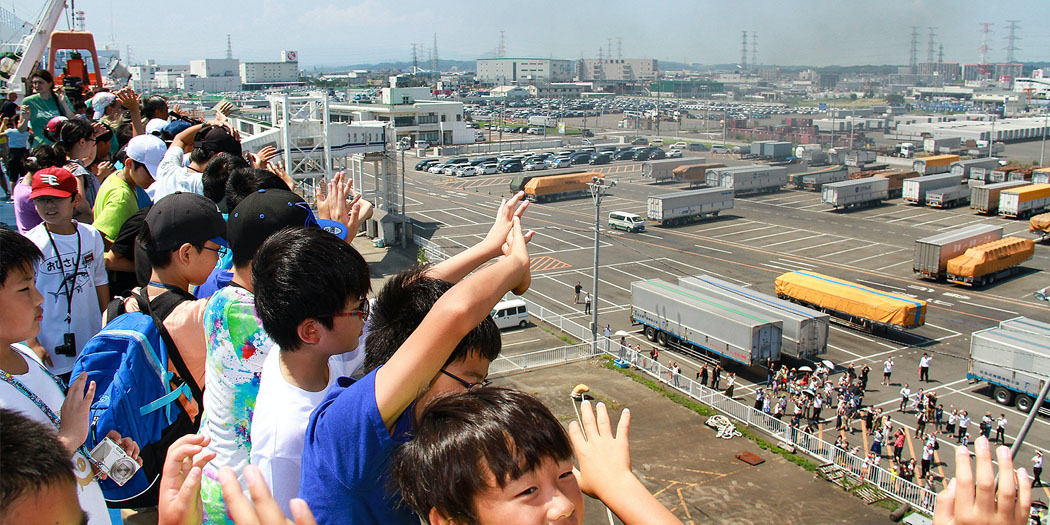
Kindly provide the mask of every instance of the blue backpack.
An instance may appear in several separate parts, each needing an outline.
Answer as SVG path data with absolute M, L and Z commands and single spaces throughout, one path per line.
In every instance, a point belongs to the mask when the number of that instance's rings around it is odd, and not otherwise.
M 147 303 L 137 295 L 141 312 L 124 313 L 111 321 L 87 343 L 76 359 L 71 377 L 76 377 L 83 371 L 96 385 L 96 394 L 89 413 L 89 433 L 86 445 L 90 450 L 114 429 L 123 437 L 131 437 L 140 447 L 143 467 L 121 487 L 108 479 L 100 483 L 108 505 L 115 508 L 138 508 L 157 505 L 159 493 L 159 481 L 168 447 L 181 436 L 196 432 L 200 422 L 191 419 L 178 402 L 180 395 L 201 401 L 202 394 L 157 314 L 162 309 L 165 316 L 186 297 L 179 293 L 167 292 Z M 168 360 L 174 364 L 177 374 L 169 373 Z

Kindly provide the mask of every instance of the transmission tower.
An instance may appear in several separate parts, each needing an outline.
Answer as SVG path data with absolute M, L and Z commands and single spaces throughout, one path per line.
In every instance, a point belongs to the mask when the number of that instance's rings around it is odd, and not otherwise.
M 915 69 L 917 65 L 918 34 L 918 26 L 912 26 L 911 44 L 910 49 L 910 54 L 909 65 L 913 74 L 915 73 Z
M 938 63 L 943 63 L 944 59 L 943 50 L 943 44 L 939 44 L 938 47 Z
M 227 36 L 227 41 L 226 58 L 228 59 L 232 59 L 233 57 L 232 46 L 232 41 L 231 36 L 229 33 Z
M 987 68 L 987 57 L 989 49 L 988 41 L 990 30 L 992 23 L 979 23 L 982 27 L 981 34 L 982 32 L 982 43 L 979 48 L 980 56 L 980 70 L 982 77 L 988 73 Z
M 606 55 L 605 55 L 607 60 L 612 60 L 613 56 L 612 51 L 612 39 L 607 37 Z
M 928 27 L 928 43 L 927 62 L 931 64 L 934 60 L 934 52 L 935 44 L 934 40 L 935 36 L 935 27 Z
M 415 43 L 411 44 L 412 50 L 412 64 L 413 62 L 412 74 L 415 75 L 418 71 L 418 48 L 422 45 Z
M 498 44 L 497 49 L 497 58 L 506 58 L 505 35 L 505 31 L 501 30 Z
M 437 37 L 436 33 L 434 33 L 433 38 L 433 48 L 431 62 L 431 70 L 436 80 L 440 78 L 440 67 L 438 50 Z
M 757 32 L 751 31 L 751 68 L 757 71 L 758 67 L 757 54 Z
M 741 58 L 740 63 L 741 71 L 746 73 L 747 68 L 748 31 L 742 31 L 742 37 Z
M 617 58 L 618 60 L 622 60 L 623 56 L 622 51 L 622 39 L 621 37 L 617 37 Z
M 1012 63 L 1015 61 L 1015 51 L 1020 49 L 1016 47 L 1016 41 L 1020 39 L 1015 33 L 1018 26 L 1018 20 L 1008 20 L 1008 26 L 1007 28 L 1009 32 L 1006 38 L 1008 43 L 1006 50 L 1007 52 L 1006 63 Z

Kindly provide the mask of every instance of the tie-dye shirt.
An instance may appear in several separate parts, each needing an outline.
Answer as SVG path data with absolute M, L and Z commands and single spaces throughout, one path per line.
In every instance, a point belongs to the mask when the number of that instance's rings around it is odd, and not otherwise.
M 267 355 L 277 349 L 254 313 L 254 294 L 238 286 L 229 286 L 218 291 L 209 300 L 204 312 L 204 326 L 207 351 L 203 413 L 199 433 L 212 439 L 208 449 L 216 453 L 216 457 L 205 467 L 201 491 L 204 508 L 204 524 L 232 523 L 227 516 L 218 481 L 218 469 L 227 465 L 236 472 L 245 487 L 242 471 L 250 462 L 250 426 L 260 382 L 263 364 Z

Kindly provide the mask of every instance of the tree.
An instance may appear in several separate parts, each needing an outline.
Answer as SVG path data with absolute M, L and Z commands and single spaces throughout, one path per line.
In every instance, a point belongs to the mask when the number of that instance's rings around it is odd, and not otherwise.
M 900 105 L 904 104 L 904 99 L 903 95 L 897 94 L 887 94 L 886 99 L 887 103 L 891 105 Z

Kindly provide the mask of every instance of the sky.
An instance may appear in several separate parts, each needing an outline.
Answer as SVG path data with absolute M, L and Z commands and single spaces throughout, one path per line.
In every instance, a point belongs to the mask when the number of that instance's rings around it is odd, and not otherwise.
M 978 63 L 982 22 L 992 23 L 988 39 L 988 62 L 1002 62 L 1007 58 L 1007 20 L 1018 20 L 1016 61 L 1050 61 L 1050 34 L 1042 26 L 1050 16 L 1050 3 L 1045 0 L 867 0 L 691 0 L 584 0 L 394 1 L 369 0 L 181 0 L 175 3 L 150 0 L 67 0 L 86 13 L 86 28 L 95 34 L 96 45 L 116 47 L 126 59 L 128 45 L 132 64 L 149 58 L 163 64 L 184 64 L 194 58 L 224 58 L 230 34 L 234 56 L 244 61 L 279 61 L 281 50 L 297 50 L 302 68 L 412 60 L 412 43 L 418 44 L 420 63 L 428 61 L 436 33 L 440 58 L 461 60 L 494 57 L 503 31 L 506 57 L 595 58 L 611 49 L 613 56 L 705 64 L 739 63 L 743 30 L 750 32 L 747 59 L 751 63 L 750 33 L 757 33 L 757 60 L 760 65 L 814 65 L 908 64 L 912 26 L 919 26 L 918 62 L 927 61 L 929 25 L 935 27 L 935 44 L 943 44 L 945 62 Z M 45 0 L 0 0 L 0 5 L 33 22 Z M 58 28 L 68 28 L 64 19 Z

